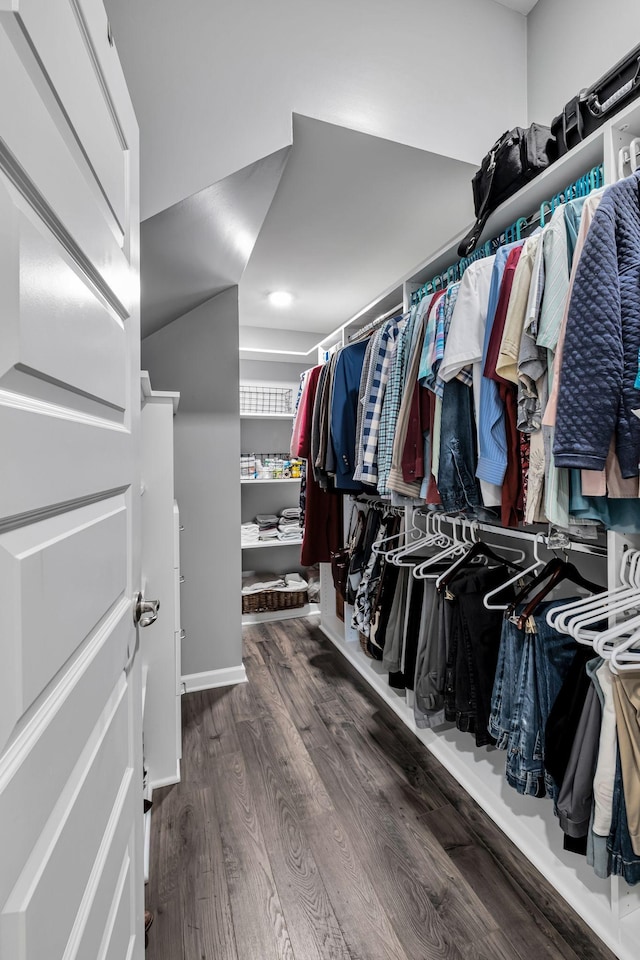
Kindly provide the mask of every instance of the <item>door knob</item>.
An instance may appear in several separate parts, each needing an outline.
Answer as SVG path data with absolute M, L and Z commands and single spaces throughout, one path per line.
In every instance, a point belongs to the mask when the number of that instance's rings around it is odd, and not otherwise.
M 134 611 L 134 624 L 143 627 L 147 627 L 156 621 L 160 605 L 160 600 L 146 600 L 141 592 L 139 592 L 136 599 Z

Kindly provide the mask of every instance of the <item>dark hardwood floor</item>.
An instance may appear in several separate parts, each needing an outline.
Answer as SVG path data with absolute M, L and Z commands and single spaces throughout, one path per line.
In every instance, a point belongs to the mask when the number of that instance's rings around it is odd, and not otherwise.
M 147 951 L 148 960 L 468 960 L 613 960 L 613 956 L 472 800 L 310 622 L 302 619 L 245 628 L 245 662 L 250 683 L 183 697 L 184 749 L 181 784 L 154 792 L 148 906 L 156 913 Z

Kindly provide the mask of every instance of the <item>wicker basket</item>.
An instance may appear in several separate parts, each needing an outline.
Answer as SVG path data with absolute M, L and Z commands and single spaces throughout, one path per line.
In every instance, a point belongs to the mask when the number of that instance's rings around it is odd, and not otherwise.
M 242 595 L 242 614 L 248 614 L 275 611 L 304 607 L 308 601 L 308 589 L 303 589 L 296 591 L 284 591 L 272 589 L 246 595 Z

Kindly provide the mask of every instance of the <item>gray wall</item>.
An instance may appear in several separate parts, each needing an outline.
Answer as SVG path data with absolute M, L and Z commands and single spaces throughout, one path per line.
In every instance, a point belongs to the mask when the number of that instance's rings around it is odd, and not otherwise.
M 528 120 L 548 124 L 570 98 L 582 88 L 591 85 L 611 66 L 640 41 L 640 3 L 635 0 L 562 0 L 540 0 L 527 18 L 528 100 Z
M 240 358 L 240 380 L 257 380 L 273 381 L 297 384 L 303 371 L 315 365 L 317 361 L 317 357 L 315 353 L 299 363 L 280 362 L 268 360 L 264 361 Z
M 181 569 L 186 579 L 181 590 L 182 625 L 186 632 L 182 650 L 182 674 L 190 675 L 242 664 L 241 615 L 240 487 L 238 480 L 240 450 L 238 328 L 238 287 L 233 287 L 179 318 L 142 342 L 142 366 L 149 371 L 154 390 L 180 390 L 181 398 L 175 422 L 175 485 L 184 531 L 181 537 Z

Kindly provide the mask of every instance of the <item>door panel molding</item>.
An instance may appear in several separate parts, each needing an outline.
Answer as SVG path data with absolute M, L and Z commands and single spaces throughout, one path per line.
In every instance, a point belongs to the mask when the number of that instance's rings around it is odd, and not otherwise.
M 124 323 L 130 315 L 126 308 L 76 241 L 19 162 L 5 141 L 0 137 L 0 169 L 40 219 L 47 227 L 88 280 L 120 318 Z

